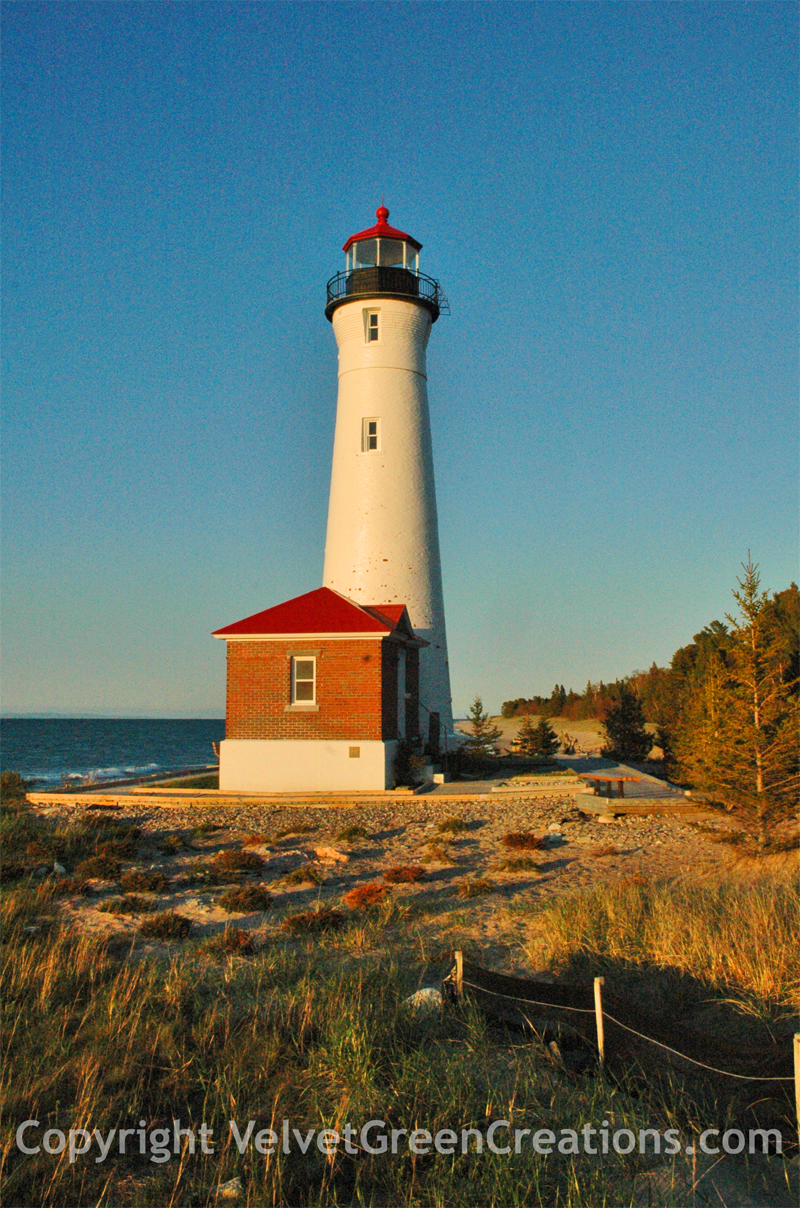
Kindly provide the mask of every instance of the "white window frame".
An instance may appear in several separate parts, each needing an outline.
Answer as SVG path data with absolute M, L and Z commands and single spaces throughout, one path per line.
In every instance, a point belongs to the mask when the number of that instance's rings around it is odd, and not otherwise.
M 382 452 L 381 431 L 381 422 L 380 417 L 372 417 L 363 417 L 362 424 L 361 452 L 365 454 L 371 454 Z M 370 435 L 369 428 L 370 424 L 376 424 L 376 432 Z M 370 448 L 370 438 L 372 435 L 376 441 L 375 448 Z
M 380 308 L 376 309 L 364 310 L 364 315 L 365 343 L 370 344 L 377 344 L 381 343 L 381 333 Z M 371 322 L 371 317 L 375 317 L 376 321 L 374 329 L 378 333 L 374 339 L 371 338 L 373 329 Z
M 316 657 L 309 655 L 300 655 L 291 657 L 291 705 L 300 707 L 317 705 L 317 698 L 316 689 L 317 685 L 316 666 Z M 312 663 L 313 675 L 311 680 L 301 678 L 300 683 L 312 683 L 312 698 L 297 699 L 297 664 L 302 663 Z

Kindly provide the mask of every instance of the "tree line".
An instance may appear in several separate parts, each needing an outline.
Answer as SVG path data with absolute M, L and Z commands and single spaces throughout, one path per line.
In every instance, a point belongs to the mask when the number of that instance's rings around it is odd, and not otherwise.
M 668 667 L 653 666 L 610 683 L 589 684 L 582 695 L 557 684 L 549 697 L 520 698 L 502 704 L 503 717 L 537 714 L 541 717 L 596 718 L 604 723 L 608 739 L 604 753 L 620 758 L 645 759 L 654 741 L 645 724 L 651 723 L 669 777 L 702 791 L 709 803 L 734 815 L 742 830 L 765 848 L 775 827 L 794 816 L 800 784 L 798 742 L 800 715 L 800 593 L 796 584 L 771 595 L 762 589 L 757 565 L 748 557 L 734 592 L 735 612 L 704 627 L 690 643 L 675 652 Z

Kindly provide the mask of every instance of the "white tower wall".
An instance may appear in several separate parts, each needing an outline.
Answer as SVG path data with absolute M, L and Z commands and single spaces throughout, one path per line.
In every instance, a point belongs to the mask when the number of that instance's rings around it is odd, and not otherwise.
M 414 629 L 431 645 L 420 651 L 421 730 L 427 734 L 427 711 L 437 713 L 449 733 L 453 727 L 427 387 L 426 348 L 432 321 L 429 309 L 418 303 L 394 298 L 361 296 L 336 308 L 331 319 L 339 350 L 338 397 L 323 584 L 362 604 L 405 603 Z M 365 449 L 366 420 L 378 420 L 378 449 Z M 378 312 L 378 340 L 368 340 L 368 314 Z

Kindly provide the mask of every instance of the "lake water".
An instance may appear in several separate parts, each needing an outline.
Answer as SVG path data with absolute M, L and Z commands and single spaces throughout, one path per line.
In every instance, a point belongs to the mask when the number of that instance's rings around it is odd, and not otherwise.
M 68 782 L 106 781 L 202 768 L 216 762 L 212 745 L 224 738 L 225 722 L 220 719 L 133 719 L 7 718 L 0 721 L 0 768 L 17 772 L 41 789 Z

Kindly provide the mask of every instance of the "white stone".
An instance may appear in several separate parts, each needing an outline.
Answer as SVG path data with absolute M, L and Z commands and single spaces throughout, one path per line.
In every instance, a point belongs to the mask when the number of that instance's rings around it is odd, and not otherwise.
M 426 987 L 419 990 L 406 999 L 403 1004 L 418 1016 L 439 1014 L 442 1010 L 444 1005 L 443 995 L 440 990 L 434 987 Z
M 330 847 L 316 847 L 315 852 L 318 859 L 324 863 L 346 863 L 350 859 L 349 855 Z
M 66 876 L 66 868 L 56 861 L 53 866 L 53 871 L 56 875 L 61 876 Z
M 216 1199 L 225 1202 L 233 1202 L 241 1198 L 244 1194 L 244 1187 L 241 1178 L 237 1176 L 218 1187 L 216 1194 Z

